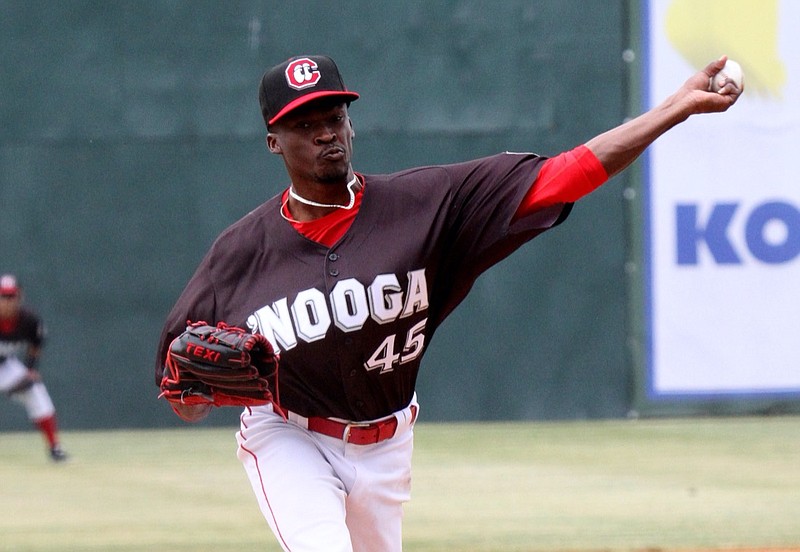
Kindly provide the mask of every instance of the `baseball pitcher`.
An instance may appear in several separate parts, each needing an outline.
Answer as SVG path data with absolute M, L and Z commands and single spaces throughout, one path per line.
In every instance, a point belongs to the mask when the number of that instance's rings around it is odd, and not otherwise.
M 189 421 L 201 420 L 214 406 L 243 405 L 237 448 L 262 513 L 280 545 L 286 552 L 399 552 L 402 548 L 402 507 L 409 498 L 414 425 L 421 412 L 414 389 L 421 362 L 438 327 L 468 294 L 478 276 L 523 245 L 568 219 L 574 203 L 632 163 L 657 137 L 694 114 L 726 111 L 742 93 L 732 80 L 712 92 L 709 81 L 724 67 L 725 57 L 711 63 L 656 108 L 569 151 L 548 159 L 532 153 L 502 153 L 457 164 L 418 167 L 391 174 L 363 174 L 351 165 L 356 132 L 349 108 L 360 96 L 346 87 L 335 62 L 327 56 L 303 55 L 281 62 L 262 76 L 259 92 L 268 152 L 282 157 L 289 178 L 286 188 L 225 230 L 216 240 L 176 302 L 164 325 L 156 362 L 156 383 L 177 414 Z

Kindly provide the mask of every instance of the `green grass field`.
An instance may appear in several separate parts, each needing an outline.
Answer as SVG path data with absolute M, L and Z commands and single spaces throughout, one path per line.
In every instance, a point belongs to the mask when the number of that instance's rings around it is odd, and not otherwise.
M 539 423 L 469 424 L 418 424 L 416 431 L 413 498 L 406 508 L 405 550 L 409 552 L 606 551 L 718 550 L 739 548 L 800 550 L 800 417 L 776 417 Z M 234 430 L 188 426 L 180 430 L 65 432 L 62 440 L 74 458 L 66 465 L 53 465 L 46 460 L 41 439 L 36 433 L 0 433 L 0 551 L 278 551 L 235 455 Z

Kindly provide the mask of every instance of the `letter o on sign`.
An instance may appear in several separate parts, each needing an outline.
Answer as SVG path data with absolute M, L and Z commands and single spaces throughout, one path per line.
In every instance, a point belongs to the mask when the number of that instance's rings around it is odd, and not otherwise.
M 800 252 L 800 212 L 793 206 L 783 202 L 769 202 L 760 205 L 752 211 L 746 223 L 745 236 L 748 247 L 751 252 L 757 259 L 770 264 L 778 264 L 787 262 L 795 258 Z M 766 240 L 765 233 L 766 226 L 777 221 L 786 227 L 785 237 L 779 244 Z

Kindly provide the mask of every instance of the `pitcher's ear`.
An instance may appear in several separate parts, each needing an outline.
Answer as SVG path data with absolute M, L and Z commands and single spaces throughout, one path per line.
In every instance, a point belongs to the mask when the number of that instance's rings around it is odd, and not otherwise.
M 282 151 L 275 136 L 272 134 L 268 134 L 266 138 L 266 144 L 269 151 L 274 154 L 281 154 Z

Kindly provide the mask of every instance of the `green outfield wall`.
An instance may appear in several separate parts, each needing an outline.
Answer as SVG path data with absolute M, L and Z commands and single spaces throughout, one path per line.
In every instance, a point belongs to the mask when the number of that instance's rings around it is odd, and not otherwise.
M 507 1 L 209 1 L 1 0 L 0 19 L 0 271 L 15 271 L 25 287 L 27 302 L 44 316 L 50 333 L 41 368 L 59 410 L 63 428 L 168 426 L 181 423 L 157 397 L 152 374 L 156 343 L 164 317 L 217 233 L 288 184 L 280 159 L 266 152 L 256 86 L 264 69 L 296 53 L 328 53 L 338 61 L 349 87 L 363 95 L 350 109 L 356 132 L 355 167 L 365 173 L 388 172 L 416 165 L 459 161 L 507 150 L 554 154 L 582 143 L 636 111 L 635 58 L 622 56 L 632 45 L 635 4 L 610 0 Z M 567 223 L 533 242 L 479 279 L 471 296 L 435 336 L 420 376 L 419 397 L 427 420 L 568 419 L 624 417 L 635 407 L 638 363 L 634 347 L 637 299 L 625 266 L 632 256 L 631 207 L 623 191 L 637 182 L 633 170 L 579 203 Z M 20 406 L 1 401 L 0 430 L 28 427 Z M 208 424 L 235 423 L 236 411 L 216 411 Z

